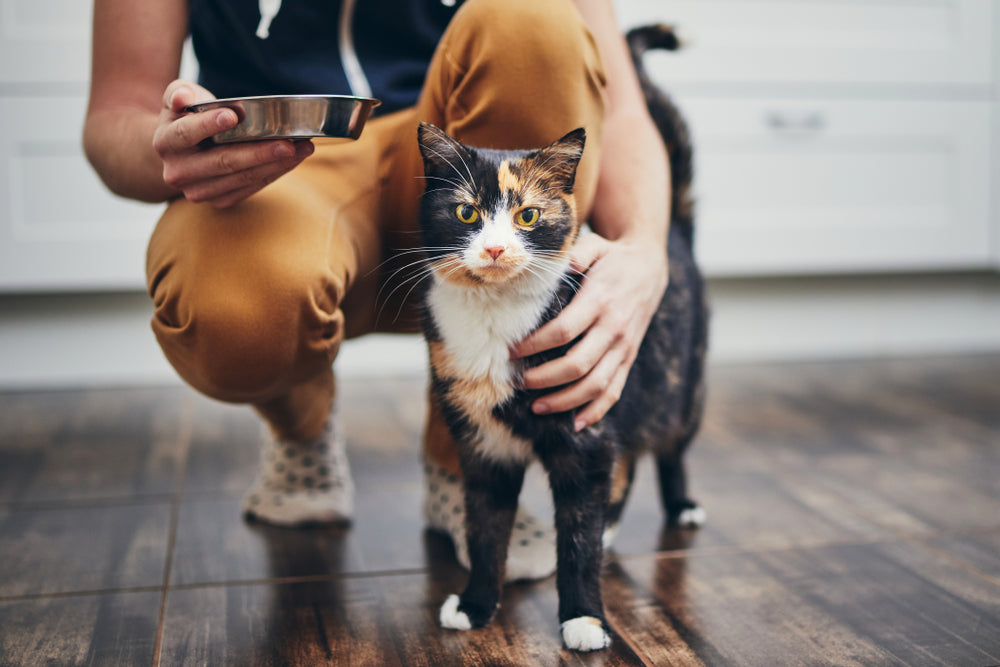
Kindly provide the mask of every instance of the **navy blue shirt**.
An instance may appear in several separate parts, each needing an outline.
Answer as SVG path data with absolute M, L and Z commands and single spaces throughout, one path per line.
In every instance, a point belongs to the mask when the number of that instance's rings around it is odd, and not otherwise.
M 370 95 L 384 102 L 376 111 L 383 114 L 415 104 L 434 50 L 456 8 L 436 0 L 199 0 L 190 0 L 190 30 L 200 69 L 199 82 L 218 97 L 276 94 L 345 94 Z

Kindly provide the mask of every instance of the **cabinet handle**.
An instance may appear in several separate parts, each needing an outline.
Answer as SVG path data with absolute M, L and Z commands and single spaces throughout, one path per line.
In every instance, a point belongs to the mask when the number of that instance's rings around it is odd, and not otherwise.
M 766 115 L 766 125 L 771 129 L 777 131 L 808 131 L 815 132 L 823 130 L 827 124 L 826 119 L 822 112 L 816 111 L 805 113 L 792 113 L 772 111 Z

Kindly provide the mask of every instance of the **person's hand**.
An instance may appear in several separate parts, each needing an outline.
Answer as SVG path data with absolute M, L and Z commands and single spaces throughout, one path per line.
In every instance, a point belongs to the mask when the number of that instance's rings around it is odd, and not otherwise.
M 201 143 L 214 135 L 234 127 L 240 121 L 232 109 L 221 109 L 200 113 L 190 113 L 183 111 L 188 105 L 214 99 L 211 93 L 199 85 L 184 80 L 177 80 L 168 85 L 163 96 L 163 103 L 152 145 L 163 161 L 163 181 L 192 202 L 209 202 L 220 208 L 231 206 L 255 193 L 295 167 L 315 151 L 312 142 L 307 140 L 292 141 L 282 140 L 236 143 L 213 146 Z
M 584 335 L 564 356 L 528 370 L 524 373 L 524 386 L 529 389 L 539 390 L 568 385 L 536 400 L 531 408 L 538 414 L 561 412 L 584 406 L 577 414 L 574 427 L 579 431 L 599 421 L 618 400 L 647 328 L 663 296 L 668 280 L 666 249 L 623 240 L 609 241 L 593 233 L 580 238 L 571 251 L 571 269 L 586 274 L 581 289 L 564 311 L 511 349 L 512 358 L 526 357 L 541 351 L 570 343 L 579 336 Z

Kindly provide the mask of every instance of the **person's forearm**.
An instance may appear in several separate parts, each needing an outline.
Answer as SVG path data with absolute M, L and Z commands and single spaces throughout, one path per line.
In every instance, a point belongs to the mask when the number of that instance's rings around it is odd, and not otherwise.
M 660 135 L 649 114 L 625 39 L 617 29 L 612 6 L 608 0 L 576 0 L 582 15 L 597 42 L 606 70 L 607 113 L 603 127 L 598 186 L 590 222 L 593 229 L 605 238 L 654 244 L 658 248 L 665 248 L 669 221 L 670 181 L 668 157 Z
M 84 133 L 84 146 L 87 157 L 97 173 L 111 191 L 121 196 L 148 202 L 161 202 L 178 195 L 177 191 L 165 184 L 163 180 L 163 163 L 153 148 L 153 137 L 157 124 L 157 116 L 144 109 L 123 107 L 92 111 L 88 116 Z
M 604 128 L 600 173 L 590 227 L 607 239 L 651 244 L 657 248 L 665 248 L 669 221 L 670 186 L 669 163 L 661 138 L 650 117 L 644 113 L 609 115 Z

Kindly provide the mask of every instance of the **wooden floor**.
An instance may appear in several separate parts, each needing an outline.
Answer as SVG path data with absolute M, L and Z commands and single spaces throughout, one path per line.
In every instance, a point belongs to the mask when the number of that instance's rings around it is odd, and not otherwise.
M 925 360 L 723 367 L 712 369 L 707 422 L 691 456 L 694 494 L 709 511 L 709 525 L 697 532 L 663 531 L 649 464 L 644 466 L 602 581 L 614 642 L 608 652 L 579 656 L 559 647 L 554 580 L 508 587 L 493 626 L 466 634 L 438 629 L 439 604 L 465 582 L 448 542 L 422 528 L 418 436 L 424 408 L 420 378 L 347 383 L 343 388 L 345 418 L 358 495 L 353 526 L 291 531 L 243 523 L 238 499 L 255 471 L 258 424 L 247 410 L 213 403 L 184 389 L 132 389 L 0 394 L 0 665 L 697 665 L 995 665 L 1000 663 L 1000 356 Z M 525 501 L 544 512 L 547 502 L 543 478 L 532 473 Z

